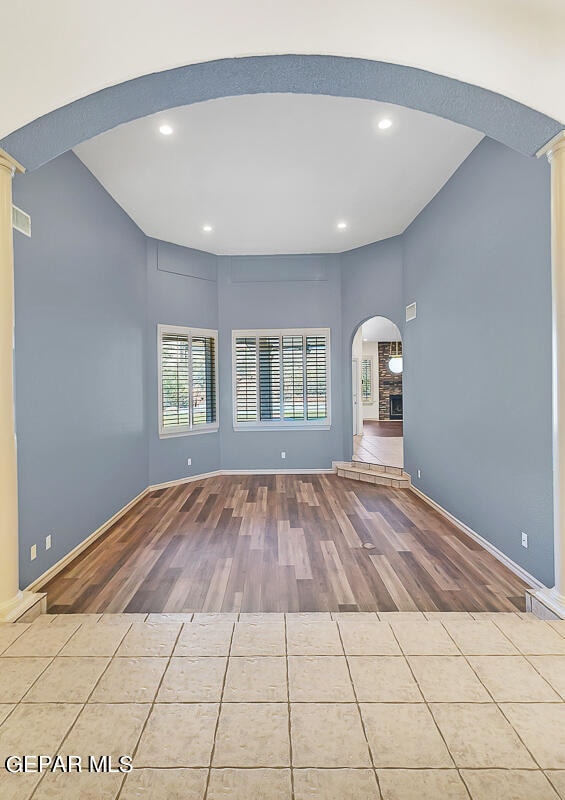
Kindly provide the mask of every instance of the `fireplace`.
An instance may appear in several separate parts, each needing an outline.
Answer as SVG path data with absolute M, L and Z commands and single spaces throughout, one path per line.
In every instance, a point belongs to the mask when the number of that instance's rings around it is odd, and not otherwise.
M 389 399 L 390 407 L 389 416 L 391 420 L 403 420 L 403 398 L 402 394 L 393 394 L 395 395 L 390 395 Z

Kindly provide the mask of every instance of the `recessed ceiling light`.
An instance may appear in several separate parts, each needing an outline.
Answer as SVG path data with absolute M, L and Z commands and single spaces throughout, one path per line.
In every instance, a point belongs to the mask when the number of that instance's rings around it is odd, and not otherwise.
M 387 118 L 382 118 L 378 123 L 377 127 L 381 130 L 385 130 L 389 129 L 392 125 L 393 124 L 391 119 Z
M 347 222 L 343 221 L 341 221 L 337 223 L 337 228 L 340 230 L 346 229 L 348 227 Z
M 211 225 L 208 224 L 204 224 L 202 230 L 205 232 L 212 232 L 213 228 Z
M 164 124 L 159 127 L 159 129 L 160 133 L 165 136 L 170 136 L 173 132 L 173 128 L 168 124 Z

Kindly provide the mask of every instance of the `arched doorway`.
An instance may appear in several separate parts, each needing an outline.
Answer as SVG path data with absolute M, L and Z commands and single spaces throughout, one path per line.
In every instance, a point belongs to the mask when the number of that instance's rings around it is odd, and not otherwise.
M 353 460 L 403 468 L 403 392 L 402 373 L 403 369 L 402 340 L 399 328 L 389 319 L 379 315 L 367 320 L 358 327 L 353 340 L 352 353 L 353 448 Z

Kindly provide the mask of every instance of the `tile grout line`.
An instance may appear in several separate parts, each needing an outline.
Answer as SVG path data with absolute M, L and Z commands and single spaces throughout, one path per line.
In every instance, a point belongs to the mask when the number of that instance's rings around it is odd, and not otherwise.
M 77 716 L 61 742 L 58 749 L 59 751 L 62 747 L 70 734 L 83 711 L 113 660 L 118 649 L 131 628 L 131 624 L 130 623 L 124 631 L 123 635 L 117 644 L 112 655 L 110 655 L 108 664 L 102 672 L 88 696 Z M 118 793 L 114 796 L 117 798 L 123 784 L 123 780 Z M 74 634 L 70 638 L 67 643 L 73 638 Z M 98 620 L 93 624 L 98 624 L 99 620 Z M 85 628 L 84 625 L 79 627 Z M 79 629 L 76 630 L 75 633 L 77 633 Z
M 353 693 L 355 699 L 355 703 L 359 717 L 369 756 L 379 795 L 382 799 L 382 794 L 379 777 L 376 768 L 373 754 L 367 734 L 366 728 L 352 675 L 348 658 L 346 652 L 345 646 L 342 638 L 340 625 L 336 622 L 338 634 L 343 652 Z
M 283 618 L 284 622 L 285 650 L 286 679 L 287 697 L 288 723 L 289 747 L 290 778 L 291 784 L 291 798 L 294 800 L 295 796 L 294 770 L 293 759 L 292 731 L 291 714 L 290 690 L 289 669 L 288 636 L 287 627 L 287 618 L 285 613 Z
M 535 671 L 550 687 L 561 699 L 562 702 L 565 702 L 565 698 L 550 682 L 540 671 L 532 661 L 531 658 L 548 658 L 546 657 L 555 658 L 563 658 L 565 663 L 565 655 L 561 656 L 557 654 L 527 654 L 523 653 L 522 655 Z M 537 702 L 536 700 L 531 702 Z
M 21 698 L 17 702 L 12 710 L 3 721 L 3 725 L 7 720 L 23 702 L 23 700 L 47 670 L 53 663 L 60 653 L 77 632 L 82 628 L 82 623 L 77 626 L 54 656 L 44 656 L 51 659 L 49 662 L 28 688 Z M 66 739 L 82 710 L 79 713 L 64 736 L 57 749 L 58 750 Z M 43 780 L 43 776 L 38 782 L 33 790 L 33 794 Z M 41 658 L 41 656 L 20 656 L 23 658 Z M 24 705 L 36 705 L 31 703 L 24 703 Z M 85 704 L 78 703 L 76 705 L 83 705 Z M 52 624 L 52 620 L 49 624 Z
M 446 629 L 447 633 L 453 639 L 461 654 L 481 684 L 492 699 L 492 701 L 498 705 L 499 702 L 517 702 L 521 704 L 539 703 L 541 702 L 550 704 L 553 702 L 559 702 L 559 700 L 551 701 L 527 700 L 514 701 L 510 700 L 504 701 L 500 701 L 496 699 L 490 689 L 485 684 L 477 670 L 470 661 L 470 657 L 479 658 L 495 658 L 503 660 L 508 659 L 522 659 L 531 666 L 544 682 L 561 700 L 560 695 L 546 678 L 537 669 L 534 664 L 531 663 L 530 658 L 527 654 L 517 649 L 516 654 L 510 653 L 506 654 L 488 653 L 477 654 L 469 653 L 464 653 L 448 630 Z M 517 646 L 510 640 L 509 640 L 514 647 Z
M 503 711 L 499 704 L 483 682 L 478 674 L 473 670 L 481 684 L 492 698 L 494 704 L 501 714 L 524 747 L 526 751 L 530 756 L 532 760 L 537 766 L 538 770 L 541 770 L 539 763 L 525 743 L 520 735 Z M 471 668 L 472 669 L 472 665 L 468 662 L 464 653 L 455 640 L 451 635 L 445 625 L 442 625 L 448 636 L 454 643 L 457 649 L 465 659 Z M 458 771 L 462 780 L 467 784 L 464 780 L 465 779 L 461 773 L 461 769 L 466 769 L 465 767 L 461 768 L 458 767 Z M 508 636 L 506 637 L 514 647 L 515 646 Z M 501 630 L 498 625 L 495 626 L 500 630 Z M 505 635 L 503 631 L 501 632 Z
M 483 687 L 494 703 L 497 704 L 492 694 L 484 684 L 479 675 L 475 672 L 462 649 L 446 627 L 443 620 L 439 620 L 442 627 L 460 654 L 476 676 L 479 682 Z M 470 798 L 471 796 L 471 790 L 462 772 L 462 768 L 456 763 L 448 746 L 448 751 L 453 759 L 458 774 Z M 429 709 L 435 721 L 439 731 L 439 726 L 431 709 Z M 474 624 L 479 620 L 473 620 Z M 440 731 L 442 738 L 444 738 L 442 732 Z M 447 742 L 445 742 L 446 746 L 447 748 Z
M 89 700 L 112 661 L 116 652 L 131 627 L 130 623 L 122 636 L 114 651 L 114 655 L 111 655 L 108 664 L 99 677 L 90 693 L 88 695 L 87 700 L 83 703 L 81 708 L 77 715 L 58 746 L 57 753 L 58 753 L 74 728 L 78 720 Z M 61 651 L 81 629 L 85 629 L 87 623 L 80 625 L 70 636 L 59 652 L 60 654 Z M 33 798 L 33 796 L 45 778 L 46 772 L 34 789 L 31 798 Z M 75 656 L 79 658 L 83 656 Z M 56 655 L 53 660 L 57 657 Z
M 228 649 L 223 679 L 220 694 L 217 717 L 215 725 L 211 749 L 209 759 L 209 765 L 207 769 L 207 775 L 204 793 L 202 800 L 207 800 L 211 777 L 212 765 L 216 747 L 216 741 L 218 732 L 221 713 L 222 713 L 223 699 L 227 677 L 235 631 L 235 626 L 238 622 L 232 622 L 232 629 Z M 213 621 L 207 624 L 215 624 Z
M 86 704 L 86 700 L 85 702 L 76 704 L 72 703 L 65 703 L 69 705 L 80 705 L 81 707 L 74 719 L 60 741 L 55 750 L 55 755 L 57 755 L 67 739 L 74 727 Z M 67 638 L 63 645 L 59 649 L 56 655 L 52 657 L 51 662 L 46 666 L 50 666 L 54 661 L 57 656 L 74 636 L 84 627 L 81 623 Z M 30 800 L 33 798 L 45 779 L 48 773 L 46 770 L 42 775 L 29 796 Z M 27 690 L 30 691 L 37 681 L 34 681 L 34 684 Z M 49 624 L 52 624 L 52 620 Z M 33 703 L 28 705 L 34 705 Z M 41 674 L 43 674 L 44 670 Z M 40 676 L 38 676 L 38 680 Z
M 423 699 L 423 702 L 443 742 L 447 752 L 453 764 L 453 767 L 457 773 L 470 799 L 472 800 L 469 790 L 461 775 L 459 767 L 453 755 L 434 715 L 429 703 L 426 698 L 422 690 L 406 654 L 396 633 L 392 624 L 391 629 L 400 650 L 406 661 L 408 668 Z M 456 643 L 454 642 L 456 649 L 460 652 Z M 441 624 L 442 630 L 446 629 Z M 426 624 L 431 623 L 427 619 Z
M 138 738 L 131 755 L 132 763 L 132 767 L 142 738 L 153 712 L 157 696 L 159 692 L 164 679 L 165 675 L 168 670 L 176 645 L 185 626 L 181 623 L 180 627 L 174 642 L 165 668 L 163 672 L 155 693 L 153 700 L 150 704 L 150 708 L 143 724 Z M 125 785 L 129 773 L 125 773 L 122 781 L 114 800 L 119 800 Z M 115 654 L 126 637 L 124 636 L 116 649 Z M 112 660 L 117 657 L 114 653 Z M 131 629 L 131 625 L 127 632 L 128 634 Z M 145 621 L 140 624 L 145 625 Z

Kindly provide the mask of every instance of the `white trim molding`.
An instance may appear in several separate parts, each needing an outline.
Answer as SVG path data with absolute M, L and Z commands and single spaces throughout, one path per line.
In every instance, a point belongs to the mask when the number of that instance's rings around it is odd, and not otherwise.
M 222 470 L 221 475 L 276 475 L 295 474 L 299 475 L 316 474 L 330 474 L 335 472 L 335 468 L 327 468 L 323 469 L 319 468 L 314 468 L 310 469 L 264 469 L 242 470 Z
M 492 544 L 465 524 L 412 484 L 410 484 L 409 489 L 446 519 L 454 525 L 462 532 L 478 543 L 486 550 L 532 588 L 539 589 L 547 589 L 547 587 Z
M 218 330 L 169 325 L 158 323 L 157 328 L 158 398 L 159 439 L 208 433 L 215 433 L 219 430 L 218 371 Z M 189 422 L 185 424 L 177 424 L 165 426 L 164 419 L 163 396 L 163 337 L 167 334 L 175 334 L 187 338 L 188 348 L 188 356 L 187 373 L 188 383 L 187 387 L 189 415 Z M 213 410 L 215 422 L 194 424 L 193 372 L 194 366 L 192 358 L 193 348 L 193 342 L 194 338 L 204 338 L 213 340 L 213 377 L 214 385 Z
M 171 481 L 150 485 L 146 491 L 149 493 L 158 490 L 172 487 L 188 483 L 207 478 L 219 476 L 223 474 L 221 470 L 216 470 L 208 472 L 173 480 Z
M 548 141 L 547 143 L 536 152 L 536 157 L 539 158 L 549 154 L 555 147 L 558 144 L 563 140 L 565 140 L 565 130 L 562 130 Z

